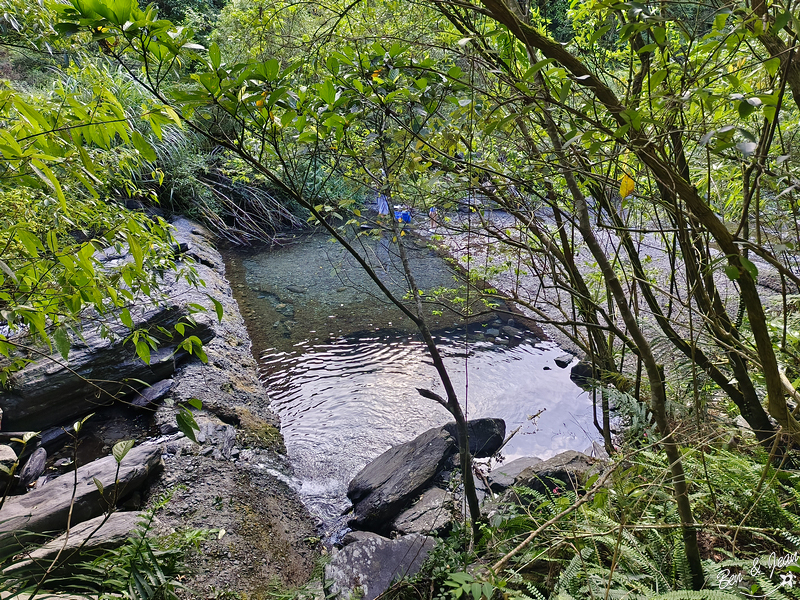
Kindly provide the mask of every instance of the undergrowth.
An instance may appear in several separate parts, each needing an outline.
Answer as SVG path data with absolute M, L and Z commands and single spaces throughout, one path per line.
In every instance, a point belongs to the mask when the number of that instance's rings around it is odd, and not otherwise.
M 616 458 L 617 470 L 591 500 L 544 531 L 524 550 L 511 559 L 502 571 L 495 574 L 490 567 L 531 532 L 579 499 L 574 491 L 546 495 L 523 487 L 503 494 L 484 529 L 483 540 L 470 552 L 464 548 L 464 537 L 455 532 L 441 541 L 418 576 L 393 586 L 386 596 L 393 599 L 474 600 L 502 598 L 507 599 L 561 600 L 591 598 L 728 600 L 735 598 L 800 598 L 800 572 L 796 554 L 800 549 L 800 473 L 775 467 L 758 447 L 741 447 L 735 452 L 700 444 L 683 452 L 707 580 L 703 590 L 692 592 L 689 565 L 684 553 L 680 522 L 670 485 L 670 472 L 662 453 L 650 448 L 630 451 L 624 458 Z

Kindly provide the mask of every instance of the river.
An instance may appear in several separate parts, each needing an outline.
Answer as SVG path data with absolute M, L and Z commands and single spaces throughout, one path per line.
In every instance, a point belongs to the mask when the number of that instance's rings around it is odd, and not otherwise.
M 280 415 L 283 436 L 303 497 L 312 513 L 329 523 L 347 507 L 346 490 L 349 480 L 368 462 L 393 445 L 410 440 L 423 431 L 451 420 L 443 407 L 418 395 L 417 386 L 444 394 L 432 364 L 411 321 L 385 299 L 373 281 L 325 234 L 299 234 L 283 247 L 259 251 L 227 252 L 228 274 L 245 317 L 274 410 Z M 553 342 L 544 342 L 512 320 L 511 324 L 520 334 L 493 338 L 492 333 L 509 325 L 508 315 L 490 313 L 472 317 L 469 322 L 435 304 L 429 308 L 428 318 L 469 418 L 498 417 L 505 419 L 508 433 L 520 428 L 503 451 L 504 460 L 522 456 L 550 457 L 566 449 L 584 450 L 598 437 L 592 422 L 592 399 L 569 380 L 569 369 L 558 368 L 553 359 L 564 354 Z M 418 241 L 410 243 L 410 257 L 419 288 L 428 291 L 457 285 L 448 262 Z M 406 285 L 389 239 L 365 238 L 362 247 L 387 286 L 402 298 Z

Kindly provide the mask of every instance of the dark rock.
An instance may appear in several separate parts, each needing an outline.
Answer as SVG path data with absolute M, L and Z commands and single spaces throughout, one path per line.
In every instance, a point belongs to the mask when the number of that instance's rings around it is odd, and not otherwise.
M 523 331 L 512 326 L 503 326 L 501 329 L 502 333 L 512 338 L 516 337 L 520 337 L 523 335 Z
M 436 428 L 425 432 L 413 440 L 389 449 L 362 469 L 349 484 L 347 496 L 354 503 L 353 516 L 349 524 L 360 529 L 381 531 L 385 530 L 397 514 L 425 488 L 437 474 L 441 468 L 456 451 L 456 440 L 443 428 Z
M 78 524 L 102 514 L 109 508 L 109 499 L 114 497 L 116 480 L 121 494 L 130 494 L 143 484 L 149 475 L 161 469 L 161 448 L 153 443 L 135 447 L 125 456 L 117 474 L 117 464 L 113 456 L 105 457 L 79 468 L 76 473 L 68 473 L 49 481 L 43 488 L 34 490 L 25 495 L 8 498 L 3 508 L 3 521 L 0 533 L 0 549 L 15 548 L 44 531 L 64 531 L 71 510 L 71 523 Z M 102 495 L 93 479 L 98 479 L 104 487 Z
M 516 323 L 514 319 L 512 318 L 510 318 L 507 323 L 509 327 L 515 327 L 516 325 Z
M 142 408 L 150 406 L 167 396 L 174 382 L 172 379 L 165 379 L 134 393 L 131 403 L 134 406 Z
M 500 448 L 505 438 L 506 427 L 504 420 L 497 418 L 483 418 L 467 421 L 470 453 L 477 458 L 483 458 L 491 456 Z M 452 422 L 442 427 L 455 439 L 457 439 L 456 422 Z
M 565 354 L 554 359 L 555 364 L 560 368 L 564 369 L 570 365 L 574 358 L 572 354 Z
M 524 469 L 514 481 L 514 485 L 527 487 L 542 493 L 550 493 L 556 488 L 566 488 L 572 490 L 580 490 L 590 476 L 598 471 L 595 467 L 596 460 L 582 453 L 570 450 L 559 454 L 547 460 Z
M 594 382 L 599 377 L 599 373 L 589 361 L 581 360 L 570 369 L 570 378 L 575 384 L 584 389 L 592 389 Z
M 516 479 L 525 469 L 539 464 L 543 462 L 539 457 L 522 457 L 505 464 L 496 467 L 489 473 L 487 478 L 491 487 L 494 492 L 500 492 L 514 484 Z
M 495 337 L 500 335 L 500 330 L 496 328 L 490 328 L 486 330 L 485 335 Z
M 293 293 L 305 293 L 306 289 L 300 286 L 292 285 L 286 286 L 287 290 Z
M 26 488 L 33 483 L 44 473 L 47 457 L 47 452 L 44 448 L 39 447 L 32 454 L 21 471 L 19 483 L 20 487 Z
M 419 533 L 424 535 L 443 531 L 451 522 L 453 510 L 452 498 L 449 493 L 439 487 L 434 487 L 425 491 L 416 503 L 400 514 L 394 522 L 393 529 L 403 534 Z
M 71 527 L 68 540 L 65 534 L 53 539 L 28 554 L 26 560 L 14 563 L 2 571 L 4 575 L 9 575 L 22 571 L 28 572 L 33 568 L 43 569 L 48 567 L 60 552 L 59 566 L 63 566 L 66 562 L 75 562 L 98 556 L 102 551 L 118 547 L 127 541 L 140 518 L 139 513 L 133 512 L 116 512 L 107 517 L 103 515 Z M 80 553 L 76 552 L 80 547 Z
M 372 600 L 388 589 L 392 582 L 400 578 L 416 574 L 434 546 L 434 539 L 414 534 L 397 538 L 392 540 L 373 534 L 359 533 L 352 542 L 334 553 L 324 572 L 324 588 L 329 591 L 329 597 L 344 600 L 357 596 L 363 600 Z
M 543 370 L 547 371 L 548 370 L 552 370 L 551 367 L 547 366 L 545 366 L 544 365 Z
M 83 331 L 83 340 L 74 339 L 69 356 L 69 368 L 62 366 L 60 358 L 48 357 L 37 359 L 12 375 L 10 391 L 0 393 L 0 406 L 4 411 L 9 429 L 28 430 L 42 430 L 97 409 L 98 403 L 110 403 L 113 397 L 128 391 L 130 387 L 125 381 L 137 380 L 152 383 L 170 376 L 185 353 L 175 353 L 177 339 L 163 344 L 158 350 L 151 353 L 150 363 L 146 364 L 137 357 L 130 344 L 124 344 L 125 333 L 120 325 L 114 332 L 115 338 L 102 338 L 99 329 Z M 170 329 L 189 314 L 188 308 L 175 304 L 148 309 L 136 321 L 137 327 L 154 329 L 158 326 Z M 186 327 L 186 336 L 195 335 L 205 343 L 214 337 L 214 331 L 199 320 L 196 327 Z M 107 392 L 98 399 L 98 388 Z

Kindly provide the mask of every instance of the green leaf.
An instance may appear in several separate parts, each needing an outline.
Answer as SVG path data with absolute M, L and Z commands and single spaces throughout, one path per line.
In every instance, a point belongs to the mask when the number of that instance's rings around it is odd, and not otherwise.
M 130 329 L 134 329 L 134 323 L 128 308 L 124 308 L 120 314 L 120 319 L 124 325 Z
M 744 269 L 749 273 L 754 280 L 756 280 L 758 276 L 758 269 L 755 264 L 750 261 L 747 257 L 743 256 L 739 258 Z
M 131 137 L 131 140 L 135 148 L 145 160 L 152 162 L 156 162 L 158 157 L 155 151 L 151 145 L 139 132 L 134 130 Z
M 792 16 L 790 12 L 788 11 L 782 13 L 776 17 L 775 22 L 772 28 L 772 33 L 775 34 L 779 33 L 790 21 Z
M 50 168 L 37 159 L 32 159 L 30 165 L 36 174 L 46 183 L 51 187 L 60 203 L 63 210 L 67 211 L 66 199 L 60 184 Z
M 65 361 L 67 361 L 69 352 L 71 345 L 69 337 L 65 327 L 62 325 L 53 332 L 53 337 L 57 349 Z
M 39 250 L 44 248 L 41 242 L 34 234 L 23 229 L 19 229 L 15 232 L 18 240 L 22 243 L 29 255 L 35 258 L 39 258 Z
M 136 352 L 140 359 L 147 364 L 149 365 L 151 356 L 150 347 L 146 341 L 142 340 L 138 340 L 136 343 Z
M 223 317 L 224 312 L 223 305 L 217 300 L 209 294 L 207 294 L 212 303 L 213 303 L 218 320 L 218 322 L 221 322 Z
M 187 399 L 187 403 L 193 407 L 198 410 L 202 410 L 202 401 L 196 398 L 192 398 L 188 400 Z
M 219 47 L 216 43 L 212 43 L 209 48 L 209 57 L 211 61 L 212 67 L 215 71 L 220 68 L 221 62 L 221 52 Z
M 0 269 L 11 277 L 15 284 L 19 285 L 19 281 L 16 275 L 12 269 L 5 262 L 0 259 Z
M 97 477 L 93 477 L 93 480 L 95 484 L 101 495 L 104 493 L 104 489 L 103 485 Z
M 755 107 L 750 103 L 745 100 L 741 100 L 738 105 L 738 111 L 741 118 L 746 118 L 755 111 Z
M 124 458 L 133 447 L 134 445 L 134 440 L 125 440 L 117 442 L 112 449 L 112 454 L 117 463 L 120 464 Z
M 733 281 L 739 278 L 741 274 L 739 268 L 734 265 L 727 265 L 724 270 L 725 273 L 728 278 Z
M 177 425 L 180 431 L 188 438 L 197 444 L 197 440 L 195 432 L 199 431 L 199 427 L 190 411 L 181 405 L 179 413 L 176 416 Z

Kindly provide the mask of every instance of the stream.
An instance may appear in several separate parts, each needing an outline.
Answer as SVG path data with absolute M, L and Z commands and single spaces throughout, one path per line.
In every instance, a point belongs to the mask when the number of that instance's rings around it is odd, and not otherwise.
M 286 446 L 303 498 L 312 514 L 329 524 L 349 506 L 345 491 L 351 478 L 369 462 L 391 446 L 409 440 L 428 429 L 452 420 L 443 407 L 418 395 L 418 387 L 444 394 L 429 356 L 412 322 L 387 300 L 359 266 L 323 233 L 298 235 L 287 245 L 269 250 L 227 253 L 228 273 L 250 333 L 273 410 L 279 414 Z M 505 315 L 490 313 L 471 319 L 467 326 L 458 316 L 433 306 L 427 316 L 468 418 L 499 417 L 506 421 L 507 434 L 520 429 L 503 450 L 504 460 L 533 455 L 545 459 L 568 449 L 583 451 L 599 438 L 592 422 L 592 399 L 569 380 L 569 368 L 559 368 L 553 360 L 565 353 L 553 343 L 544 342 Z M 448 262 L 418 241 L 410 243 L 409 256 L 420 289 L 429 290 L 456 286 Z M 402 298 L 406 285 L 388 239 L 367 239 L 363 247 L 387 287 Z

